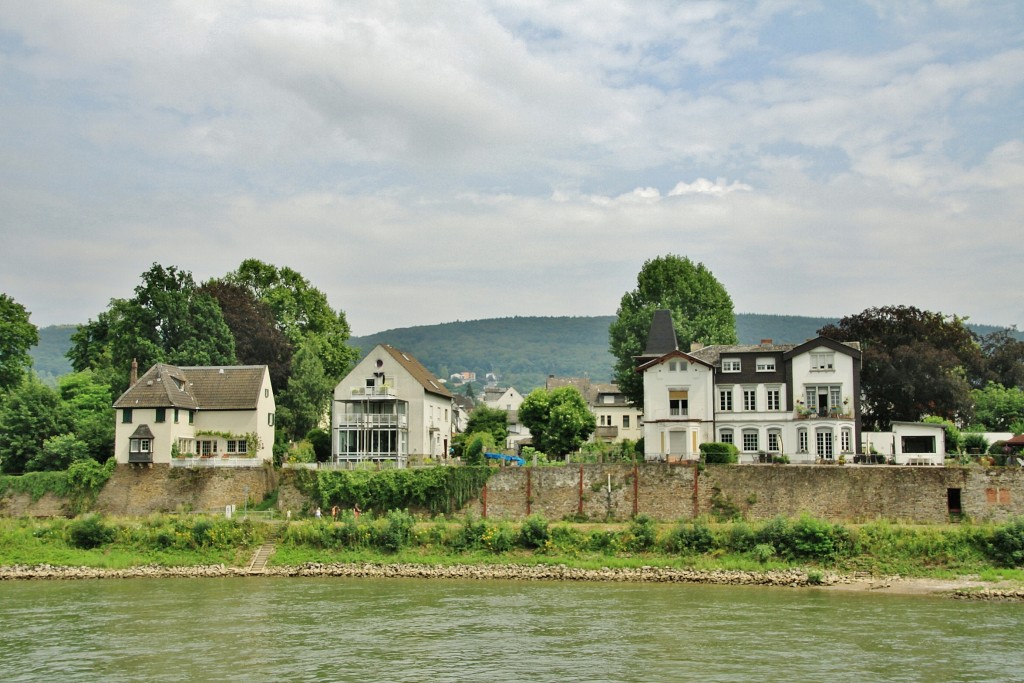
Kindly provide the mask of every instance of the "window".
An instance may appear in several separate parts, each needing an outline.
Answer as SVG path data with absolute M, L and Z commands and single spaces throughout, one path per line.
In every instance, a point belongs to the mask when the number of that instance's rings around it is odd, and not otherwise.
M 776 369 L 776 360 L 773 358 L 759 358 L 756 363 L 756 372 L 774 372 Z
M 766 409 L 770 411 L 777 411 L 781 409 L 781 393 L 779 388 L 767 388 L 767 402 Z
M 275 414 L 273 413 L 268 413 L 268 417 L 267 420 L 268 426 L 274 426 L 275 420 Z
M 265 388 L 264 391 L 264 396 L 265 398 L 269 397 L 269 388 Z
M 179 421 L 179 409 L 175 407 L 173 414 L 173 420 L 176 425 Z
M 122 410 L 122 423 L 127 424 L 131 424 L 133 420 L 132 409 L 128 408 Z
M 743 388 L 743 411 L 757 411 L 756 402 L 756 388 Z
M 723 428 L 720 432 L 720 443 L 734 443 L 733 429 Z
M 373 388 L 375 385 L 375 379 L 371 378 L 369 378 L 365 380 L 365 386 L 368 388 Z
M 834 370 L 834 353 L 830 352 L 818 352 L 810 354 L 812 371 L 830 371 Z
M 247 453 L 247 442 L 244 440 L 228 440 L 226 448 L 228 454 L 243 454 Z
M 743 442 L 743 452 L 756 452 L 758 449 L 758 431 L 751 429 L 745 429 L 742 434 Z
M 684 416 L 688 415 L 688 392 L 685 390 L 669 390 L 669 411 L 671 416 Z
M 232 454 L 236 452 L 236 440 L 228 440 L 226 447 L 226 452 Z
M 845 453 L 851 452 L 851 432 L 847 429 L 843 429 L 841 432 L 841 451 Z
M 805 454 L 808 450 L 808 433 L 806 429 L 798 429 L 798 451 Z
M 190 425 L 194 423 L 194 412 L 193 410 L 189 410 L 188 417 L 188 424 L 191 424 Z
M 136 438 L 134 439 L 130 439 L 130 452 L 137 453 L 147 453 L 151 452 L 151 439 L 140 439 Z
M 686 361 L 669 361 L 668 366 L 668 370 L 671 372 L 685 372 L 688 366 Z
M 817 455 L 822 458 L 828 459 L 832 459 L 833 455 L 833 435 L 830 429 L 820 429 L 816 431 L 816 439 Z
M 737 373 L 741 371 L 741 363 L 740 359 L 732 358 L 722 360 L 722 373 Z
M 155 408 L 155 423 L 162 423 L 166 421 L 166 408 Z
M 823 416 L 833 412 L 843 412 L 843 408 L 841 400 L 841 385 L 810 385 L 806 387 L 806 395 L 807 407 L 811 410 L 817 412 L 819 416 Z
M 623 428 L 630 428 L 630 416 L 628 415 L 623 415 L 622 424 Z
M 781 433 L 777 430 L 769 430 L 767 434 L 768 451 L 773 452 L 781 452 Z
M 204 457 L 209 457 L 215 452 L 215 441 L 209 440 L 201 440 L 197 442 L 197 453 Z
M 733 411 L 733 399 L 732 388 L 727 389 L 721 389 L 719 392 L 719 407 L 721 411 Z

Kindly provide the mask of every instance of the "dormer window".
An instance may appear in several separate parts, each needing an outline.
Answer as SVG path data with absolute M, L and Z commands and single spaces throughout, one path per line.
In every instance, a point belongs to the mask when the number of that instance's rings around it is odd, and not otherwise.
M 737 358 L 724 358 L 722 361 L 722 373 L 737 373 L 741 372 L 741 361 Z
M 762 358 L 757 360 L 756 365 L 756 372 L 774 372 L 776 369 L 776 362 L 774 358 Z

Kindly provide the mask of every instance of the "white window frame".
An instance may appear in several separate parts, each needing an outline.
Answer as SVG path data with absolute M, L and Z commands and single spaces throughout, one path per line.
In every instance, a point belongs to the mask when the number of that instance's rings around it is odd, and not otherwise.
M 801 428 L 797 430 L 798 442 L 798 452 L 807 453 L 809 445 L 808 440 L 808 430 L 805 428 Z
M 756 387 L 744 387 L 742 391 L 743 397 L 743 410 L 747 412 L 753 412 L 757 411 L 757 392 Z
M 774 372 L 776 369 L 776 362 L 775 358 L 762 358 L 756 360 L 756 372 Z
M 744 453 L 757 452 L 759 449 L 759 443 L 760 445 L 758 430 L 756 429 L 742 429 L 742 449 Z
M 781 410 L 781 388 L 777 387 L 768 387 L 766 390 L 767 401 L 766 399 L 766 410 L 771 411 L 777 411 Z
M 810 355 L 810 369 L 814 372 L 831 372 L 835 370 L 835 352 L 812 352 Z
M 725 443 L 734 444 L 734 430 L 731 428 L 721 428 L 719 434 L 719 440 L 721 443 Z
M 767 433 L 767 450 L 770 452 L 781 452 L 781 430 L 775 429 L 769 429 Z
M 740 373 L 742 367 L 740 358 L 722 358 L 722 373 Z
M 733 412 L 733 391 L 732 386 L 728 388 L 719 388 L 719 408 L 720 412 Z

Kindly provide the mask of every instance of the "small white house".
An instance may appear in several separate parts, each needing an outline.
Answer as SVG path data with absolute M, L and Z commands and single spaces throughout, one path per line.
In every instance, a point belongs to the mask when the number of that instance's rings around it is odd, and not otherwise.
M 116 419 L 115 440 L 115 459 L 118 464 L 169 464 L 173 466 L 256 466 L 271 460 L 274 441 L 276 407 L 267 366 L 200 366 L 182 367 L 158 363 L 135 381 L 136 369 L 133 364 L 133 383 L 114 403 Z
M 893 422 L 891 432 L 867 432 L 863 434 L 865 447 L 889 458 L 897 465 L 943 465 L 946 454 L 945 431 L 942 425 L 916 422 Z

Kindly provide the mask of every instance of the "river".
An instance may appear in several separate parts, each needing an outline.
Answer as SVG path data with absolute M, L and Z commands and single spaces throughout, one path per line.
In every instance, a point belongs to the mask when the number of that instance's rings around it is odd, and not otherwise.
M 363 683 L 374 681 L 554 681 L 1001 681 L 1024 680 L 1024 608 L 1019 604 L 956 601 L 939 597 L 720 586 L 391 579 L 229 578 L 3 582 L 0 587 L 0 681 L 349 681 Z

